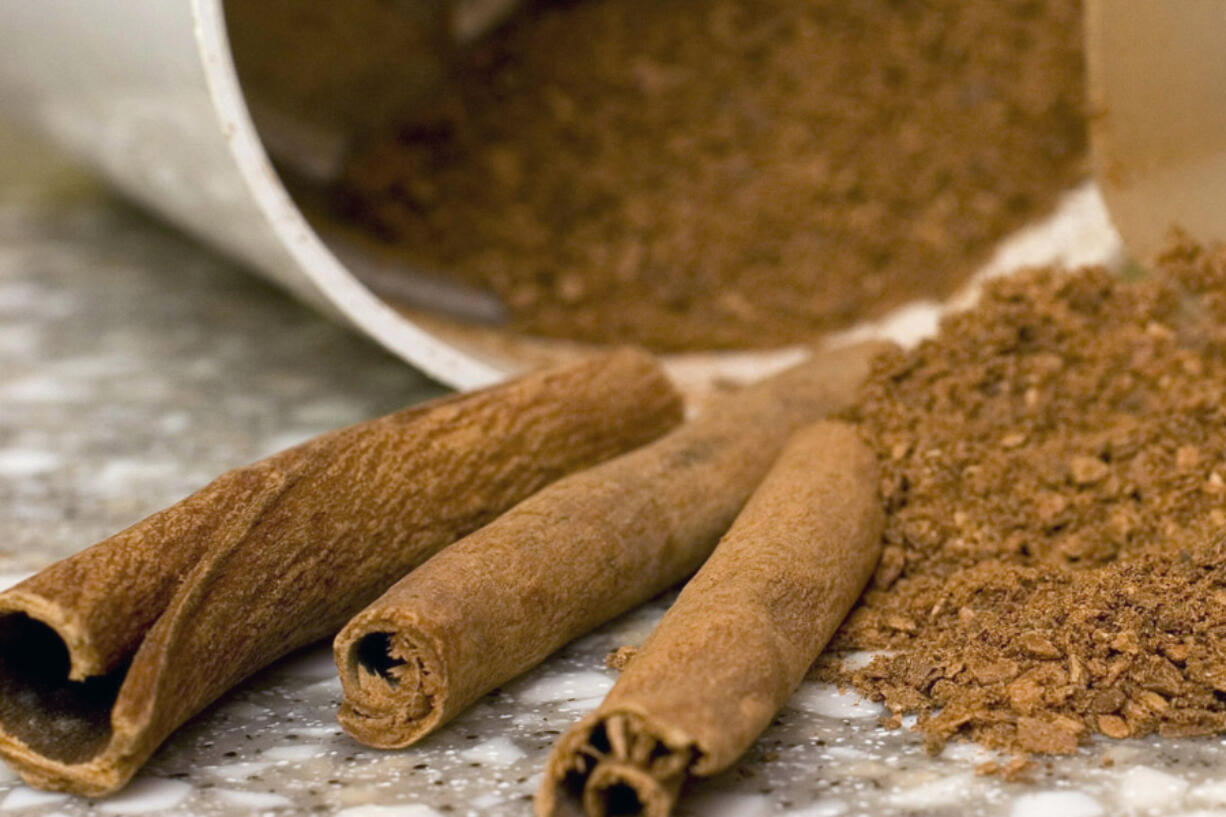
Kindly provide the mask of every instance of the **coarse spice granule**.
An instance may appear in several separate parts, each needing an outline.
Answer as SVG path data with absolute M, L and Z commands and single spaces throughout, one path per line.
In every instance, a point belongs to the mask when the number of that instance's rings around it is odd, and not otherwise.
M 851 416 L 878 451 L 887 516 L 884 555 L 873 582 L 835 640 L 834 651 L 883 650 L 863 669 L 845 668 L 833 653 L 816 667 L 817 676 L 854 686 L 900 715 L 913 712 L 932 752 L 956 736 L 1017 753 L 1070 753 L 1094 733 L 1120 738 L 1154 733 L 1175 737 L 1226 732 L 1226 421 L 1226 251 L 1203 249 L 1180 237 L 1143 280 L 1128 282 L 1099 268 L 1070 272 L 1042 269 L 992 283 L 973 310 L 947 318 L 938 336 L 909 351 L 885 355 Z
M 636 342 L 661 350 L 769 346 L 807 339 L 916 298 L 944 297 L 956 288 L 1002 237 L 1048 210 L 1085 172 L 1086 135 L 1080 0 L 552 0 L 532 3 L 500 31 L 461 56 L 437 100 L 355 150 L 335 194 L 335 212 L 401 262 L 491 289 L 505 302 L 518 332 L 597 342 Z

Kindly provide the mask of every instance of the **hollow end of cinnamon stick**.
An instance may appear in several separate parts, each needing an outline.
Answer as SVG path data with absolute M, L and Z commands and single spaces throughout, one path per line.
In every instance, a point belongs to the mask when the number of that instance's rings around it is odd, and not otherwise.
M 696 757 L 696 749 L 690 742 L 666 734 L 643 715 L 634 712 L 610 711 L 591 716 L 564 737 L 551 759 L 536 800 L 537 817 L 667 817 L 671 813 L 688 772 Z
M 662 781 L 638 766 L 631 763 L 607 760 L 597 765 L 585 782 L 582 795 L 583 804 L 587 814 L 596 817 L 668 817 L 676 799 L 680 780 Z
M 364 621 L 359 616 L 343 629 L 334 642 L 334 654 L 346 696 L 337 716 L 343 728 L 359 741 L 374 748 L 391 749 L 407 747 L 434 729 L 443 717 L 447 695 L 446 670 L 441 651 L 424 631 L 408 622 Z
M 91 660 L 74 656 L 72 625 L 38 604 L 26 604 L 19 598 L 9 598 L 0 614 L 0 721 L 4 727 L 3 739 L 26 778 L 46 788 L 62 789 L 100 795 L 115 787 L 124 776 L 119 771 L 112 775 L 90 763 L 105 753 L 113 739 L 112 711 L 128 668 L 125 663 L 104 673 L 77 679 L 73 668 Z

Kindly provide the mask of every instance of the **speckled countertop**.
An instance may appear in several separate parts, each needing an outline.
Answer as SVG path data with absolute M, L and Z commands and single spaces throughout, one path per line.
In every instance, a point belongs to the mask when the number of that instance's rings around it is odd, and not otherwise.
M 442 393 L 413 370 L 80 180 L 48 186 L 21 181 L 0 162 L 0 571 L 4 584 L 91 543 L 186 494 L 220 472 L 315 434 Z M 667 603 L 662 599 L 573 644 L 543 667 L 490 696 L 442 732 L 407 751 L 365 750 L 340 733 L 333 716 L 341 692 L 327 648 L 308 649 L 268 669 L 221 700 L 172 737 L 128 790 L 107 800 L 89 801 L 31 790 L 0 766 L 0 813 L 21 815 L 321 813 L 360 817 L 441 817 L 445 815 L 528 815 L 539 769 L 553 736 L 596 703 L 613 682 L 601 659 L 614 646 L 641 641 Z M 927 757 L 913 734 L 880 728 L 875 705 L 809 683 L 740 765 L 686 794 L 680 813 L 713 817 L 958 814 L 1070 817 L 1117 814 L 1226 814 L 1226 740 L 1099 742 L 1075 757 L 1042 764 L 1028 785 L 975 776 L 973 768 L 988 757 L 974 746 L 955 745 L 939 758 Z M 1069 224 L 1102 223 L 1096 197 L 1084 190 L 1071 206 L 1083 214 L 1017 244 L 996 268 L 1035 257 L 1035 247 L 1078 244 L 1090 258 L 1110 251 L 1110 240 L 1081 237 Z M 931 313 L 920 309 L 909 317 L 910 331 L 931 325 Z

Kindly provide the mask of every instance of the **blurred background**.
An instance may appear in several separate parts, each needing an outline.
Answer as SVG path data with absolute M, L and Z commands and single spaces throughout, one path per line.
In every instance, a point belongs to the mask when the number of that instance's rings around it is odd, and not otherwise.
M 330 429 L 377 415 L 441 392 L 411 368 L 123 201 L 64 157 L 11 124 L 0 122 L 0 531 L 0 573 L 29 572 L 76 551 L 193 491 L 221 472 Z

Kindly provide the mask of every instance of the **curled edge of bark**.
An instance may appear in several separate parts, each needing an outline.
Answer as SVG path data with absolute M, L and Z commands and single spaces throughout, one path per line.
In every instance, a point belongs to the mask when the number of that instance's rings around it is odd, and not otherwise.
M 119 695 L 125 667 L 107 674 L 78 679 L 78 667 L 91 661 L 89 643 L 82 640 L 70 612 L 34 594 L 15 593 L 0 600 L 0 670 L 6 678 L 1 694 L 10 699 L 15 717 L 6 717 L 0 740 L 5 758 L 27 783 L 40 788 L 69 791 L 97 797 L 120 787 L 131 775 L 110 759 L 126 754 L 123 748 L 131 736 L 116 732 L 109 715 Z M 61 751 L 44 736 L 54 735 L 53 718 L 68 718 L 81 741 L 77 751 Z M 42 717 L 45 707 L 56 714 Z M 27 665 L 21 658 L 34 657 Z

